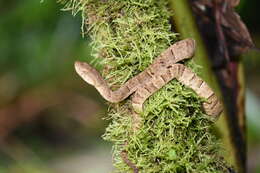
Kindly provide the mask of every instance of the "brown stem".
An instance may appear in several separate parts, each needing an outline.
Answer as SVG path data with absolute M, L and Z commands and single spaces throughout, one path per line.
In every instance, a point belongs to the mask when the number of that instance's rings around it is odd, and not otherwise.
M 126 164 L 133 169 L 134 173 L 138 173 L 139 171 L 139 170 L 135 164 L 131 162 L 128 158 L 129 158 L 128 155 L 127 151 L 123 150 L 121 153 L 121 157 Z

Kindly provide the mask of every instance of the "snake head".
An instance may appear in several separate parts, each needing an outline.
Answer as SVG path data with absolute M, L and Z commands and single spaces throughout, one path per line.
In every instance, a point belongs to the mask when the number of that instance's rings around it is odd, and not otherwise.
M 75 69 L 77 73 L 83 80 L 92 85 L 95 86 L 96 82 L 96 75 L 98 72 L 88 64 L 84 62 L 76 61 L 74 65 L 75 67 Z

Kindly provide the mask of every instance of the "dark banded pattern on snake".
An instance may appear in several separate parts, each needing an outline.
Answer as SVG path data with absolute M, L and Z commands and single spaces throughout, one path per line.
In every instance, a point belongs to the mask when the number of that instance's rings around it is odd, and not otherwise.
M 105 99 L 110 102 L 116 103 L 121 101 L 133 94 L 132 101 L 133 107 L 136 112 L 139 113 L 143 110 L 143 104 L 148 97 L 168 83 L 170 81 L 176 78 L 180 82 L 186 86 L 192 89 L 201 97 L 206 99 L 207 101 L 203 103 L 203 107 L 206 114 L 216 117 L 222 112 L 222 105 L 215 94 L 209 86 L 200 78 L 188 68 L 182 64 L 176 63 L 178 62 L 192 57 L 195 51 L 195 41 L 192 39 L 186 39 L 176 43 L 171 46 L 166 50 L 158 57 L 154 61 L 148 68 L 128 81 L 117 90 L 116 91 L 112 91 L 106 81 L 102 77 L 96 69 L 92 68 L 89 64 L 82 62 L 75 62 L 75 68 L 78 74 L 88 83 L 94 86 Z

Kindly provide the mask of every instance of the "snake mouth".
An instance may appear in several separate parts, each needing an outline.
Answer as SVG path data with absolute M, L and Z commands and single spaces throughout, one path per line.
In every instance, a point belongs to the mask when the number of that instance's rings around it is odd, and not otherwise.
M 92 78 L 93 74 L 92 74 L 93 72 L 91 71 L 91 67 L 86 63 L 78 61 L 76 61 L 74 65 L 75 69 L 77 73 L 83 80 L 92 85 L 95 85 L 95 81 L 93 77 Z

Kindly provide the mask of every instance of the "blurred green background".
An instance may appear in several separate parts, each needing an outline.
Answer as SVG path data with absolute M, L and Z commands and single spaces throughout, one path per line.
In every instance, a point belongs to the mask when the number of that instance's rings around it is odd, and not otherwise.
M 42 3 L 38 0 L 0 0 L 0 103 L 0 173 L 100 173 L 112 171 L 111 144 L 100 139 L 108 122 L 104 120 L 106 110 L 106 104 L 93 87 L 87 85 L 74 73 L 73 62 L 77 60 L 91 61 L 91 49 L 88 38 L 81 38 L 81 20 L 80 15 L 73 17 L 70 12 L 61 11 L 62 6 L 54 1 L 46 0 Z M 260 116 L 260 52 L 250 51 L 244 55 L 246 75 L 247 95 L 246 99 L 248 130 L 248 166 L 249 172 L 260 172 Z M 237 8 L 252 34 L 253 39 L 257 46 L 260 47 L 260 18 L 258 12 L 260 2 L 256 0 L 245 1 Z

